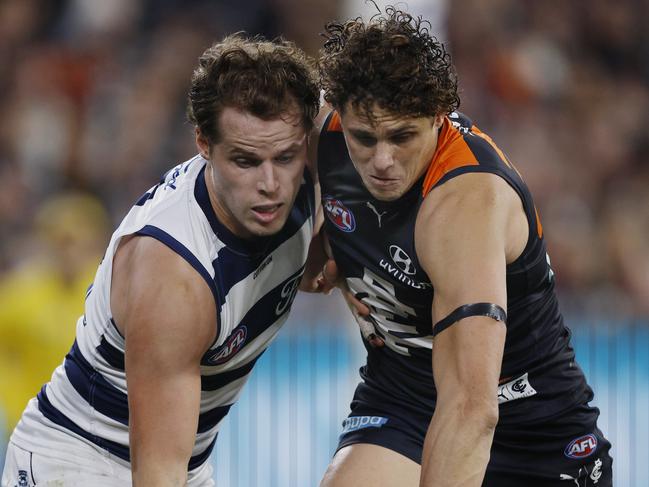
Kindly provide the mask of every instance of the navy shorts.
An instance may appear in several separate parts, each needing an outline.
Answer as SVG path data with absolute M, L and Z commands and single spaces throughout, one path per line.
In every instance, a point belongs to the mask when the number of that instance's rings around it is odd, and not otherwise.
M 611 444 L 597 427 L 598 409 L 583 404 L 545 422 L 515 427 L 499 425 L 496 429 L 483 487 L 553 487 L 612 487 L 612 459 L 609 453 Z M 422 414 L 421 410 L 404 403 L 382 400 L 367 401 L 362 391 L 367 385 L 361 383 L 355 395 L 350 416 L 344 421 L 338 449 L 357 443 L 365 443 L 379 445 L 401 454 L 420 464 L 424 440 L 431 418 L 431 414 Z

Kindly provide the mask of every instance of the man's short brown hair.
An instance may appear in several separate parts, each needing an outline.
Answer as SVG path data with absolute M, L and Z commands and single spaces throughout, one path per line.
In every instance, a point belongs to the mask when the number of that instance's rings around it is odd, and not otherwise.
M 247 40 L 241 33 L 229 36 L 207 49 L 199 59 L 199 65 L 193 74 L 188 99 L 187 117 L 213 145 L 220 140 L 218 120 L 223 108 L 230 107 L 241 109 L 263 119 L 272 119 L 280 116 L 296 105 L 300 110 L 302 123 L 308 132 L 311 128 L 319 107 L 319 92 L 313 66 L 304 53 L 291 42 L 280 39 L 269 41 L 256 37 Z

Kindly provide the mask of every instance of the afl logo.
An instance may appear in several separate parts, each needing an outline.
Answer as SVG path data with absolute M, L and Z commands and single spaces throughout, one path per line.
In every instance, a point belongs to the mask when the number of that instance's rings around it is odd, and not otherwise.
M 411 259 L 406 252 L 396 245 L 391 245 L 389 249 L 390 255 L 393 261 L 405 274 L 410 275 L 414 275 L 416 272 L 415 267 Z
M 355 219 L 352 212 L 340 201 L 330 196 L 324 196 L 324 207 L 328 218 L 337 228 L 346 233 L 352 232 L 356 229 Z
M 564 452 L 565 456 L 569 458 L 578 459 L 587 457 L 593 454 L 596 450 L 598 442 L 596 436 L 592 434 L 589 434 L 578 438 L 569 443 Z
M 247 337 L 247 329 L 245 325 L 242 325 L 237 328 L 234 331 L 223 345 L 219 346 L 208 359 L 207 362 L 211 365 L 217 365 L 225 363 L 233 357 L 243 346 Z

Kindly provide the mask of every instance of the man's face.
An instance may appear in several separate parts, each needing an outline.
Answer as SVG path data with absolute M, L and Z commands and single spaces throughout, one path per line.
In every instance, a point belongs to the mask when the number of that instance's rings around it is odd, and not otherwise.
M 438 131 L 443 121 L 443 116 L 429 117 L 409 117 L 395 114 L 380 108 L 375 104 L 372 110 L 372 121 L 361 111 L 356 110 L 349 101 L 340 114 L 344 135 L 351 159 L 365 186 L 376 199 L 384 201 L 393 201 L 404 195 L 424 173 L 430 163 L 437 145 Z
M 206 181 L 212 204 L 219 220 L 236 235 L 243 238 L 263 237 L 277 233 L 284 225 L 289 215 L 301 183 L 307 157 L 307 143 L 306 132 L 301 122 L 301 116 L 297 107 L 288 108 L 281 118 L 269 120 L 260 119 L 249 113 L 235 108 L 227 107 L 221 112 L 218 124 L 221 136 L 219 143 L 210 145 L 197 129 L 197 144 L 203 156 L 208 156 L 209 163 L 205 173 Z

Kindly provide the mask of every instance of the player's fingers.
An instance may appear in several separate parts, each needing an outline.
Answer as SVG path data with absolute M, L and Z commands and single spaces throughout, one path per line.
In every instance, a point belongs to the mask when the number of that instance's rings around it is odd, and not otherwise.
M 355 318 L 359 326 L 362 336 L 375 348 L 379 348 L 384 346 L 384 340 L 377 335 L 374 323 L 369 319 L 365 317 L 360 315 L 352 309 Z
M 333 259 L 329 259 L 325 264 L 322 271 L 322 275 L 325 281 L 332 287 L 337 286 L 341 284 L 342 280 L 335 262 Z
M 316 292 L 327 294 L 331 294 L 330 293 L 336 286 L 332 284 L 324 277 L 322 273 L 318 277 L 317 281 L 317 285 Z
M 355 315 L 357 314 L 361 316 L 370 316 L 370 310 L 368 306 L 358 299 L 355 296 L 352 292 L 347 289 L 342 289 L 342 293 L 345 300 L 352 311 Z

